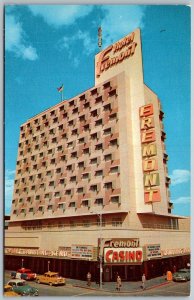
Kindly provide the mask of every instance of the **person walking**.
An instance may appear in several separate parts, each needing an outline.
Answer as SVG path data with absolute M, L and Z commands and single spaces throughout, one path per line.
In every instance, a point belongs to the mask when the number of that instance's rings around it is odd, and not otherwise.
M 87 285 L 90 286 L 91 286 L 91 273 L 89 271 L 87 274 Z
M 145 290 L 145 286 L 146 278 L 144 273 L 142 276 L 142 289 Z
M 116 282 L 116 290 L 119 291 L 120 291 L 122 283 L 121 278 L 118 274 Z

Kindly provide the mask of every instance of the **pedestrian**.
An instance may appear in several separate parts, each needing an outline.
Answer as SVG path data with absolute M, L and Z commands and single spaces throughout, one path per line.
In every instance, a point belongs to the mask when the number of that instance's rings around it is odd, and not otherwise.
M 90 286 L 91 286 L 91 273 L 89 271 L 87 274 L 87 285 Z
M 177 272 L 176 271 L 176 266 L 174 264 L 173 269 L 173 273 Z
M 118 274 L 116 281 L 116 290 L 119 291 L 120 291 L 122 285 L 121 282 L 122 284 L 121 278 Z
M 145 290 L 145 286 L 146 278 L 144 273 L 142 276 L 142 289 Z

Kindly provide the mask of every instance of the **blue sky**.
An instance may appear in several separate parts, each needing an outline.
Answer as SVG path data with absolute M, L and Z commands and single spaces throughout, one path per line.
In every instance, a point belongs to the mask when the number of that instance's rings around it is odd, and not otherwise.
M 171 199 L 174 204 L 173 214 L 190 215 L 190 8 L 185 6 L 165 6 L 99 5 L 10 5 L 5 7 L 5 212 L 9 215 L 13 191 L 13 186 L 19 136 L 19 128 L 27 119 L 52 106 L 60 101 L 60 95 L 56 89 L 64 82 L 64 98 L 68 99 L 94 86 L 94 56 L 97 52 L 97 29 L 100 23 L 103 31 L 103 48 L 121 38 L 138 27 L 141 28 L 143 57 L 144 81 L 158 96 L 161 101 L 165 115 L 164 124 L 167 135 L 166 146 L 169 156 L 168 169 L 172 181 L 171 188 Z

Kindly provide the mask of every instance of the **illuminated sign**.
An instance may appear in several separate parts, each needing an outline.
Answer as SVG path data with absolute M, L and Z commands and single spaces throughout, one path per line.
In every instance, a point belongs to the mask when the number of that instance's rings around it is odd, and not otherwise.
M 27 255 L 38 256 L 44 256 L 61 257 L 70 257 L 71 252 L 70 251 L 70 246 L 69 249 L 63 250 L 54 250 L 36 249 L 24 248 L 26 249 L 20 248 L 5 248 L 5 254 Z
M 108 263 L 115 264 L 120 264 L 124 263 L 127 264 L 131 264 L 142 263 L 143 261 L 143 255 L 142 248 L 105 248 L 104 251 L 104 263 L 110 264 Z
M 181 248 L 177 249 L 169 249 L 161 250 L 161 255 L 164 256 L 176 255 L 183 254 L 189 254 L 190 252 L 190 248 Z
M 93 259 L 93 246 L 77 245 L 72 245 L 71 250 L 71 256 L 72 258 L 89 259 Z
M 134 32 L 124 38 L 120 41 L 110 46 L 106 49 L 100 53 L 97 64 L 96 71 L 96 76 L 99 77 L 103 71 L 105 71 L 121 62 L 127 58 L 132 56 L 134 55 L 137 44 L 138 43 L 134 42 L 135 33 Z
M 147 245 L 146 248 L 146 255 L 147 259 L 150 259 L 157 258 L 161 257 L 161 251 L 160 244 L 155 244 L 151 245 Z
M 143 167 L 144 177 L 143 179 L 144 183 L 144 203 L 160 202 L 161 200 L 160 190 L 157 188 L 160 184 L 159 172 L 154 172 L 158 170 L 158 162 L 156 157 L 157 153 L 157 148 L 155 143 L 156 141 L 156 136 L 154 120 L 154 109 L 153 104 L 148 104 L 143 106 L 139 108 L 140 124 L 141 134 L 142 152 L 143 162 L 142 169 Z

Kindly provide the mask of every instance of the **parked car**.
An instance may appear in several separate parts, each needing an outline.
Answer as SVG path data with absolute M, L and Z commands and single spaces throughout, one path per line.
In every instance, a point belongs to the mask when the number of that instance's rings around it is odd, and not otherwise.
M 23 296 L 38 296 L 39 293 L 37 288 L 31 286 L 27 284 L 25 280 L 21 279 L 10 279 L 7 284 L 13 287 L 13 291 Z
M 176 281 L 189 281 L 190 279 L 190 270 L 188 269 L 181 269 L 179 270 L 173 274 L 173 280 Z
M 42 275 L 37 275 L 36 280 L 37 283 L 40 283 L 49 284 L 50 286 L 55 285 L 65 285 L 66 283 L 65 278 L 59 276 L 59 273 L 55 272 L 48 271 L 50 272 L 47 272 Z
M 34 273 L 30 270 L 32 269 L 21 268 L 21 269 L 16 270 L 18 271 L 12 271 L 11 274 L 11 278 L 21 279 L 28 280 L 35 280 L 36 276 L 36 273 Z
M 4 296 L 9 297 L 13 297 L 20 296 L 18 293 L 14 291 L 12 286 L 7 284 L 4 286 Z

